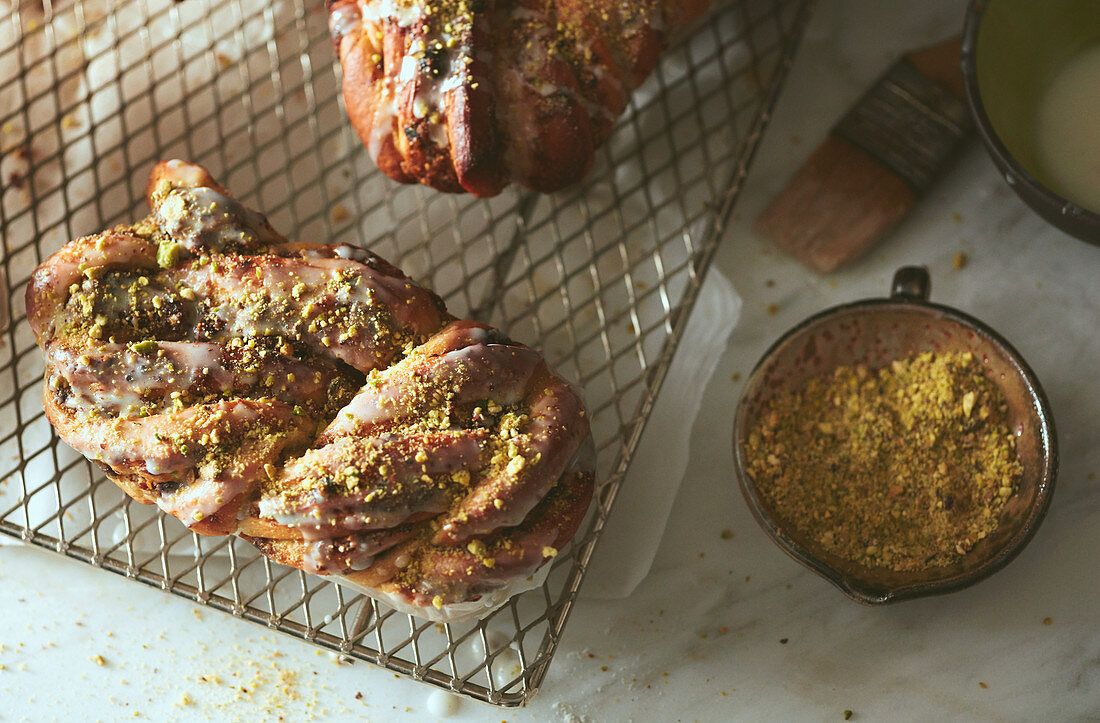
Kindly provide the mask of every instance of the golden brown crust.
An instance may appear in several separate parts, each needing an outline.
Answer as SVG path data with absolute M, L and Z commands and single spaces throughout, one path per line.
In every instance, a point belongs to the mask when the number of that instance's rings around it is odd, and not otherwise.
M 564 476 L 520 524 L 490 537 L 461 544 L 436 544 L 423 537 L 413 539 L 378 556 L 367 569 L 347 574 L 346 578 L 359 585 L 377 589 L 419 605 L 439 605 L 472 599 L 508 581 L 527 577 L 552 560 L 577 531 L 590 505 L 594 487 L 593 475 L 585 470 L 576 469 Z
M 28 283 L 25 297 L 28 321 L 40 345 L 53 334 L 53 322 L 59 314 L 72 284 L 82 279 L 85 269 L 91 267 L 140 269 L 156 267 L 156 246 L 147 240 L 136 235 L 128 227 L 119 227 L 67 244 L 38 267 Z
M 240 205 L 200 167 L 173 160 L 156 165 L 147 188 L 152 214 L 136 224 L 72 241 L 37 269 L 28 290 L 28 317 L 46 357 L 45 414 L 62 439 L 96 463 L 134 500 L 158 506 L 202 535 L 239 534 L 271 558 L 319 574 L 370 576 L 415 606 L 474 600 L 545 563 L 544 552 L 572 535 L 591 498 L 591 460 L 577 455 L 589 437 L 588 422 L 577 391 L 551 372 L 539 354 L 483 324 L 450 318 L 438 298 L 383 260 L 351 246 L 288 242 L 261 215 Z M 493 549 L 501 565 L 454 566 Z M 416 557 L 415 565 L 399 565 L 400 554 Z
M 505 184 L 514 180 L 539 191 L 556 191 L 581 179 L 590 170 L 594 154 L 625 107 L 628 94 L 651 73 L 671 34 L 688 25 L 707 9 L 708 0 L 368 0 L 329 0 L 330 26 L 344 72 L 343 93 L 349 118 L 381 170 L 402 183 L 418 182 L 445 191 L 466 191 L 485 198 L 499 193 Z

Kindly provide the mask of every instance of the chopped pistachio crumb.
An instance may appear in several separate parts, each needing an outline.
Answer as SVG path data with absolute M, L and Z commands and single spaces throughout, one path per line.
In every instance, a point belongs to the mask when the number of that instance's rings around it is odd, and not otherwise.
M 187 247 L 177 242 L 168 241 L 159 244 L 157 252 L 157 263 L 162 268 L 171 268 L 177 265 L 187 254 Z
M 1002 508 L 1014 493 L 1022 470 L 1006 420 L 1008 402 L 971 353 L 927 353 L 873 370 L 862 367 L 840 367 L 830 374 L 810 378 L 799 388 L 773 398 L 745 439 L 748 471 L 779 518 L 818 549 L 867 567 L 900 571 L 919 570 L 953 564 L 996 529 Z
M 154 353 L 159 347 L 158 342 L 151 340 L 145 340 L 140 342 L 135 343 L 132 348 L 137 354 L 148 355 Z

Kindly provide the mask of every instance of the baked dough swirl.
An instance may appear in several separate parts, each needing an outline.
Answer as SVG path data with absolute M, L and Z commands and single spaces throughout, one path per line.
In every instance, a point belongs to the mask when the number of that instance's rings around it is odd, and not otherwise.
M 62 439 L 97 464 L 134 500 L 161 508 L 201 535 L 239 534 L 271 558 L 316 574 L 339 575 L 371 593 L 434 619 L 461 619 L 462 604 L 484 599 L 499 602 L 512 585 L 529 577 L 573 537 L 592 499 L 593 467 L 588 421 L 580 397 L 537 353 L 483 324 L 452 318 L 438 297 L 380 258 L 355 246 L 290 242 L 274 231 L 263 216 L 244 207 L 197 165 L 168 160 L 155 166 L 146 191 L 152 214 L 136 223 L 72 241 L 38 267 L 27 289 L 28 320 L 46 357 L 45 411 Z
M 495 196 L 512 180 L 542 192 L 556 191 L 581 179 L 591 168 L 595 149 L 605 141 L 630 94 L 653 70 L 670 37 L 702 14 L 711 0 L 328 0 L 331 31 L 343 72 L 343 95 L 349 119 L 380 169 L 395 180 L 484 197 Z

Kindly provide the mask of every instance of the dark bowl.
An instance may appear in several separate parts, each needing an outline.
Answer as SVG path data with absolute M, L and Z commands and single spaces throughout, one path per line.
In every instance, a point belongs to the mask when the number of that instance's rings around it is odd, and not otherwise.
M 1016 351 L 997 332 L 960 311 L 927 301 L 930 280 L 924 267 L 902 267 L 895 276 L 891 298 L 865 300 L 831 308 L 804 321 L 779 339 L 765 354 L 748 379 L 734 419 L 735 464 L 741 490 L 754 516 L 775 543 L 793 558 L 831 582 L 852 599 L 870 606 L 959 590 L 980 581 L 1007 565 L 1028 543 L 1044 518 L 1053 493 L 1058 458 L 1053 417 L 1037 378 Z M 781 518 L 760 493 L 748 469 L 745 445 L 749 431 L 772 398 L 803 383 L 807 378 L 831 372 L 839 366 L 863 364 L 873 369 L 924 351 L 945 352 L 971 351 L 1008 400 L 1008 426 L 1016 435 L 1017 455 L 1024 469 L 1017 492 L 1003 508 L 997 529 L 953 565 L 910 572 L 865 567 L 823 551 L 810 539 L 799 534 L 796 526 Z
M 1095 0 L 972 0 L 966 13 L 962 49 L 962 69 L 969 106 L 979 133 L 993 160 L 1017 195 L 1042 218 L 1061 230 L 1089 243 L 1100 245 L 1100 214 L 1081 207 L 1057 192 L 1037 157 L 1035 119 L 1040 98 L 1051 75 L 1082 49 L 1100 42 L 1100 3 Z

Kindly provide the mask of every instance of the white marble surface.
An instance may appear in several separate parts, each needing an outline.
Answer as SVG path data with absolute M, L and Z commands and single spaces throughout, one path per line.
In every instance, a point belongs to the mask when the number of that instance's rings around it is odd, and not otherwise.
M 1015 198 L 976 143 L 891 240 L 854 268 L 819 278 L 777 254 L 747 230 L 748 222 L 823 136 L 832 121 L 899 51 L 961 29 L 964 1 L 822 0 L 805 40 L 717 262 L 745 300 L 742 316 L 708 389 L 692 437 L 688 472 L 674 505 L 652 572 L 627 600 L 581 600 L 542 692 L 526 710 L 499 711 L 472 701 L 446 700 L 425 687 L 363 664 L 342 665 L 300 643 L 48 553 L 0 541 L 0 720 L 181 719 L 367 718 L 373 720 L 843 720 L 843 710 L 854 710 L 853 720 L 1100 720 L 1100 450 L 1096 424 L 1100 416 L 1100 285 L 1095 283 L 1100 251 L 1047 227 Z M 730 426 L 742 379 L 774 338 L 809 314 L 842 301 L 885 294 L 894 268 L 913 262 L 930 266 L 934 300 L 964 309 L 1001 331 L 1028 359 L 1048 392 L 1059 431 L 1062 463 L 1052 509 L 1034 541 L 1013 564 L 979 586 L 955 594 L 879 609 L 861 608 L 786 557 L 759 530 L 738 493 L 731 468 Z M 957 272 L 950 261 L 961 250 L 971 264 Z

